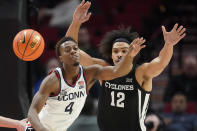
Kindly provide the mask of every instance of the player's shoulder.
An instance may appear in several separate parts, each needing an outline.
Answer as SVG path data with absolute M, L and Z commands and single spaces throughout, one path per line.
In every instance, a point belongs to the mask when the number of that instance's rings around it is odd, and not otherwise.
M 145 72 L 149 64 L 150 63 L 144 63 L 136 67 L 135 75 L 137 79 L 140 78 L 144 77 Z
M 59 79 L 56 72 L 54 70 L 53 72 L 46 76 L 43 81 L 43 84 L 47 87 L 53 86 L 59 84 Z

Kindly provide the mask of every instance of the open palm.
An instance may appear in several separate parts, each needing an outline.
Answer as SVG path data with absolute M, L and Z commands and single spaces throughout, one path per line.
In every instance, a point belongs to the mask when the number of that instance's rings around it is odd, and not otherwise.
M 138 54 L 141 49 L 145 47 L 146 46 L 141 44 L 145 43 L 145 39 L 141 38 L 135 38 L 137 39 L 133 40 L 132 44 L 131 42 L 129 49 L 129 52 L 132 57 L 134 57 Z
M 73 18 L 74 20 L 78 22 L 83 23 L 89 20 L 89 19 L 91 15 L 91 13 L 88 13 L 88 9 L 90 8 L 91 4 L 89 1 L 85 2 L 85 0 L 82 0 L 82 1 L 77 7 L 74 13 Z
M 163 35 L 164 37 L 165 43 L 170 44 L 174 45 L 173 46 L 177 44 L 181 39 L 185 37 L 186 34 L 185 33 L 186 29 L 181 26 L 178 27 L 178 24 L 175 24 L 173 28 L 170 32 L 167 32 L 164 26 L 162 26 Z

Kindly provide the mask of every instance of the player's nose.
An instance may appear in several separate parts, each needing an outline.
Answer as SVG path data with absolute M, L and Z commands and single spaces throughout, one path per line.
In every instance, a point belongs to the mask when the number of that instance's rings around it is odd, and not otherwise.
M 120 51 L 117 55 L 118 58 L 121 58 L 123 55 Z
M 77 51 L 72 48 L 71 53 L 71 55 L 73 55 L 77 53 Z

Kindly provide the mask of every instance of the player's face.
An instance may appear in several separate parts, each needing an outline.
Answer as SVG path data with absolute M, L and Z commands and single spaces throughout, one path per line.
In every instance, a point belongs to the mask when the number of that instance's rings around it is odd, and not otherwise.
M 71 41 L 66 41 L 65 43 L 61 44 L 60 48 L 60 52 L 61 56 L 60 57 L 60 61 L 64 63 L 65 64 L 70 64 L 76 66 L 78 66 L 80 61 L 79 49 L 77 44 L 75 42 Z
M 129 44 L 124 42 L 118 42 L 114 43 L 114 44 L 112 48 L 112 58 L 114 65 L 117 65 L 119 63 L 123 56 L 125 56 L 129 48 Z

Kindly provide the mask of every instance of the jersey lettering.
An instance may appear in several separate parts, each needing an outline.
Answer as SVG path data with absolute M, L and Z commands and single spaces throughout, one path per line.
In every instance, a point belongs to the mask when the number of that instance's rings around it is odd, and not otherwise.
M 74 99 L 80 98 L 85 96 L 85 91 L 79 91 L 77 92 L 67 94 L 66 92 L 64 95 L 62 95 L 58 96 L 58 100 L 61 101 L 73 100 Z
M 112 84 L 108 82 L 105 82 L 105 87 L 110 88 L 116 90 L 134 90 L 134 89 L 133 85 L 122 85 Z

